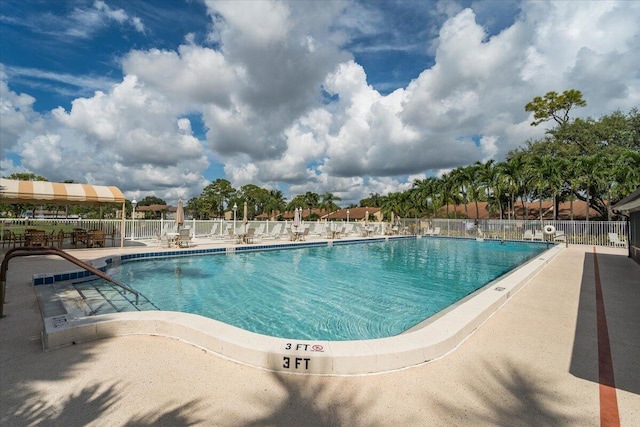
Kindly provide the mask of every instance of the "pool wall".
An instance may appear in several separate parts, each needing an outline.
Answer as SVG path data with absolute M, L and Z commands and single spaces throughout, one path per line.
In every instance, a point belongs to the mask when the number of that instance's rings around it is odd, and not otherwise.
M 349 341 L 327 341 L 293 340 L 260 335 L 201 316 L 187 313 L 160 311 L 130 312 L 80 317 L 68 313 L 44 318 L 43 345 L 46 350 L 76 343 L 124 335 L 156 335 L 174 338 L 214 353 L 236 362 L 269 370 L 304 374 L 347 375 L 378 373 L 401 369 L 425 363 L 443 356 L 458 346 L 562 250 L 562 245 L 556 245 L 467 298 L 436 318 L 397 336 L 371 340 Z M 258 245 L 272 247 L 281 249 L 282 245 Z M 302 245 L 292 245 L 298 249 Z M 187 254 L 181 250 L 180 255 Z

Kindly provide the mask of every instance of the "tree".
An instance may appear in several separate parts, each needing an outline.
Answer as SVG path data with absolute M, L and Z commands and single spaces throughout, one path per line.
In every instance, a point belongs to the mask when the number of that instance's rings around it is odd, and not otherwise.
M 370 193 L 368 198 L 362 199 L 360 200 L 359 205 L 361 207 L 379 207 L 382 205 L 383 201 L 383 196 L 377 193 Z
M 437 177 L 429 177 L 422 180 L 414 180 L 413 187 L 411 193 L 411 199 L 417 208 L 420 215 L 429 213 L 429 203 L 431 203 L 433 209 L 436 193 L 437 195 L 438 183 Z
M 311 214 L 313 208 L 314 209 L 318 205 L 320 198 L 320 197 L 317 193 L 311 192 L 306 192 L 304 196 L 303 196 L 305 204 L 305 206 L 309 208 L 309 213 L 308 218 Z
M 29 181 L 50 181 L 46 178 L 32 173 L 13 173 L 13 174 L 3 177 L 3 178 L 12 180 Z
M 269 198 L 264 208 L 264 212 L 270 215 L 274 212 L 282 213 L 286 208 L 286 199 L 282 191 L 277 189 L 269 191 Z
M 334 202 L 343 200 L 332 193 L 328 192 L 322 195 L 322 200 L 319 206 L 324 209 L 328 212 L 332 212 L 341 208 Z
M 236 194 L 236 191 L 228 180 L 219 178 L 205 187 L 200 196 L 198 206 L 201 211 L 210 217 L 223 216 L 225 202 L 226 203 L 228 208 L 232 197 Z
M 561 126 L 569 122 L 569 113 L 572 108 L 587 106 L 586 101 L 582 99 L 582 94 L 579 90 L 571 89 L 565 91 L 560 95 L 553 91 L 549 92 L 543 97 L 536 97 L 530 102 L 526 104 L 525 111 L 534 113 L 534 120 L 530 125 L 535 126 L 553 119 L 557 124 Z
M 167 203 L 162 199 L 158 197 L 154 196 L 147 196 L 138 202 L 138 206 L 142 206 L 161 205 L 167 205 Z

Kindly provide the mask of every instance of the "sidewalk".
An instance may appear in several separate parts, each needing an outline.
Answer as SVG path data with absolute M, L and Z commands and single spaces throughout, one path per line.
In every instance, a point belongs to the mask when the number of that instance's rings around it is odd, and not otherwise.
M 392 373 L 354 377 L 327 377 L 280 374 L 240 365 L 172 339 L 149 336 L 127 336 L 81 344 L 47 352 L 40 350 L 41 318 L 30 280 L 32 272 L 69 270 L 67 261 L 41 257 L 12 259 L 9 265 L 5 318 L 0 320 L 0 425 L 178 425 L 191 424 L 225 426 L 264 425 L 343 425 L 347 426 L 392 425 L 558 425 L 595 426 L 600 424 L 599 346 L 593 246 L 572 246 L 562 252 L 537 276 L 452 353 L 428 364 Z M 597 247 L 596 251 L 609 336 L 617 405 L 622 426 L 640 425 L 640 305 L 640 266 L 626 257 L 626 250 Z M 95 250 L 72 252 L 84 260 L 94 256 Z

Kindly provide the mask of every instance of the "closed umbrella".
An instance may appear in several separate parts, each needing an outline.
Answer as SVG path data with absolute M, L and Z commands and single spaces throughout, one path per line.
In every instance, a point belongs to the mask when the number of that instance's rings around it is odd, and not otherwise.
M 176 208 L 175 222 L 178 228 L 180 228 L 183 224 L 184 226 L 185 218 L 183 204 L 182 200 L 180 199 L 179 198 L 177 209 Z
M 245 234 L 247 233 L 248 215 L 247 203 L 245 202 L 244 201 L 243 219 L 243 223 L 245 226 L 245 231 L 244 229 Z
M 298 208 L 297 207 L 294 211 L 294 219 L 293 226 L 295 227 L 296 231 L 301 224 L 300 213 L 300 212 Z
M 364 226 L 364 234 L 365 236 L 369 236 L 368 222 L 369 212 L 368 210 L 365 211 Z

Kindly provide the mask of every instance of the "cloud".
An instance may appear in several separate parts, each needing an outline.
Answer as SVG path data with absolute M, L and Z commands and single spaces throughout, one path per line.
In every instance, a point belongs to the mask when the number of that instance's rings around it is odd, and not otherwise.
M 28 81 L 31 87 L 44 87 L 50 90 L 66 96 L 71 94 L 76 97 L 79 96 L 85 96 L 97 90 L 107 90 L 114 85 L 118 81 L 102 76 L 96 76 L 76 75 L 68 73 L 62 73 L 27 67 L 11 66 L 4 66 L 3 68 L 8 77 L 14 82 L 19 81 Z
M 44 129 L 43 121 L 39 114 L 34 111 L 33 107 L 36 99 L 28 94 L 18 94 L 10 90 L 7 83 L 8 77 L 4 67 L 0 67 L 0 115 L 1 119 L 0 132 L 0 139 L 2 142 L 0 148 L 3 159 L 8 152 L 12 151 L 22 136 L 30 134 L 42 132 Z
M 61 24 L 67 20 L 64 32 L 71 37 L 87 38 L 93 37 L 94 33 L 114 22 L 120 25 L 130 25 L 137 32 L 144 32 L 145 28 L 140 18 L 128 15 L 124 9 L 112 9 L 103 1 L 98 0 L 93 3 L 92 7 L 88 8 L 74 8 L 68 17 L 63 18 L 49 19 L 52 23 L 57 22 Z

